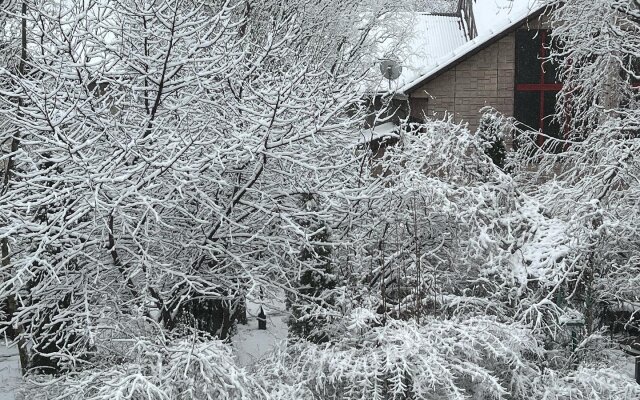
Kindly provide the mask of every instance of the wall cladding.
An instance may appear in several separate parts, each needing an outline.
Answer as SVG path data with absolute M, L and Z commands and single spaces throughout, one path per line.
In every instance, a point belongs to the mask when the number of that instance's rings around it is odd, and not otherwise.
M 481 116 L 479 110 L 485 106 L 492 106 L 507 116 L 513 116 L 515 60 L 515 32 L 506 36 L 423 85 L 412 93 L 410 99 L 411 115 L 415 117 L 421 117 L 425 115 L 429 117 L 441 118 L 448 114 L 453 116 L 456 122 L 463 121 L 469 123 L 470 131 L 475 131 Z

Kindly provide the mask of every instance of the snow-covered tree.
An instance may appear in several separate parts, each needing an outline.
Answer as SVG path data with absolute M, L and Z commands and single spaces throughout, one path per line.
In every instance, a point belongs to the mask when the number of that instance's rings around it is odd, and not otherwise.
M 222 321 L 212 321 L 212 335 L 226 338 L 233 323 L 227 308 L 256 287 L 295 289 L 299 286 L 289 280 L 305 265 L 298 252 L 310 242 L 300 217 L 316 213 L 321 221 L 345 204 L 338 199 L 348 178 L 343 166 L 351 162 L 352 151 L 335 145 L 353 132 L 359 121 L 357 84 L 368 67 L 359 62 L 367 43 L 359 37 L 342 48 L 329 39 L 339 23 L 310 12 L 306 2 L 184 1 L 89 1 L 81 2 L 55 1 L 25 2 L 22 20 L 26 25 L 26 73 L 4 68 L 1 115 L 2 142 L 16 145 L 4 148 L 3 159 L 8 160 L 0 202 L 0 236 L 4 240 L 2 300 L 15 299 L 16 307 L 8 312 L 9 325 L 21 331 L 20 337 L 33 343 L 31 350 L 36 355 L 55 359 L 55 369 L 69 367 L 92 354 L 102 318 L 138 315 L 154 319 L 168 330 L 174 329 L 204 302 L 220 310 Z M 312 212 L 299 205 L 298 194 L 304 192 L 326 199 L 327 209 Z
M 299 288 L 293 293 L 289 295 L 291 314 L 288 324 L 288 331 L 290 336 L 312 341 L 318 343 L 327 341 L 331 333 L 326 331 L 327 317 L 323 311 L 333 305 L 333 290 L 336 284 L 336 280 L 333 269 L 331 257 L 332 250 L 330 245 L 331 235 L 329 224 L 315 219 L 313 211 L 317 211 L 320 206 L 316 201 L 315 195 L 301 194 L 303 209 L 311 213 L 299 223 L 308 231 L 310 245 L 302 249 L 299 257 L 306 269 L 302 271 L 299 280 Z
M 555 260 L 557 272 L 561 272 L 552 292 L 583 312 L 588 333 L 598 329 L 606 318 L 607 310 L 633 309 L 640 299 L 638 229 L 637 199 L 640 191 L 637 180 L 640 118 L 637 59 L 640 55 L 640 22 L 638 18 L 638 2 L 634 0 L 594 1 L 573 0 L 558 2 L 550 9 L 553 39 L 550 61 L 556 63 L 563 89 L 558 96 L 557 118 L 564 130 L 564 139 L 547 139 L 552 145 L 565 150 L 558 155 L 536 147 L 521 152 L 520 165 L 526 167 L 517 174 L 517 179 L 530 185 L 530 191 L 544 207 L 546 214 L 563 221 L 567 252 Z
M 384 14 L 403 9 L 390 1 L 102 0 L 7 2 L 1 13 L 0 128 L 2 179 L 0 199 L 2 331 L 12 334 L 35 371 L 56 373 L 55 377 L 35 376 L 29 385 L 30 396 L 63 398 L 376 398 L 572 398 L 636 396 L 637 390 L 613 368 L 612 345 L 600 333 L 605 310 L 639 304 L 637 141 L 638 122 L 635 59 L 638 54 L 637 6 L 622 0 L 606 7 L 606 19 L 587 0 L 560 1 L 554 10 L 555 58 L 565 85 L 558 116 L 569 133 L 560 154 L 526 146 L 527 132 L 520 135 L 524 142 L 503 172 L 486 153 L 507 122 L 494 113 L 479 136 L 449 121 L 401 124 L 374 153 L 364 145 L 362 92 L 380 36 L 375 26 Z M 257 290 L 285 292 L 293 311 L 292 334 L 305 337 L 262 363 L 257 375 L 235 365 L 226 342 L 244 298 Z M 567 338 L 567 324 L 583 319 L 586 325 Z
M 540 211 L 532 235 L 544 241 L 527 239 L 520 248 L 520 254 L 546 254 L 541 263 L 528 265 L 528 271 L 538 270 L 526 288 L 535 292 L 521 314 L 532 320 L 549 312 L 562 315 L 558 320 L 561 330 L 546 337 L 554 349 L 568 329 L 573 329 L 573 346 L 563 346 L 571 353 L 557 359 L 566 365 L 579 365 L 577 372 L 559 369 L 556 387 L 545 392 L 547 398 L 589 398 L 597 395 L 603 398 L 634 397 L 625 391 L 633 387 L 622 383 L 616 388 L 606 383 L 610 380 L 624 381 L 628 378 L 613 370 L 619 364 L 604 357 L 594 361 L 593 354 L 601 354 L 614 344 L 599 345 L 591 355 L 581 347 L 581 343 L 592 343 L 612 321 L 620 320 L 630 333 L 637 324 L 637 305 L 640 298 L 639 271 L 637 198 L 640 193 L 638 183 L 638 129 L 640 125 L 637 58 L 640 54 L 638 2 L 634 0 L 598 1 L 556 1 L 549 9 L 552 38 L 549 62 L 555 63 L 563 88 L 558 96 L 557 117 L 562 139 L 546 138 L 544 147 L 538 148 L 533 140 L 538 133 L 520 132 L 521 145 L 511 163 L 518 186 L 532 198 Z M 584 326 L 570 328 L 573 323 Z M 599 369 L 602 373 L 588 373 Z

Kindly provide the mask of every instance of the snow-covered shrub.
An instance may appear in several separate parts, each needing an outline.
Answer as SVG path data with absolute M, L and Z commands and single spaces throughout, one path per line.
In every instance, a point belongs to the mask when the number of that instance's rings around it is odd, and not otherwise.
M 579 366 L 575 371 L 571 371 L 565 374 L 548 370 L 540 380 L 540 385 L 535 393 L 534 398 L 544 400 L 611 400 L 640 398 L 640 386 L 631 377 L 623 375 L 619 368 L 613 368 L 601 365 Z
M 262 391 L 248 372 L 237 366 L 229 346 L 218 340 L 193 332 L 193 335 L 182 337 L 165 337 L 160 333 L 152 339 L 140 337 L 120 340 L 121 353 L 115 357 L 111 352 L 101 355 L 99 351 L 90 365 L 57 377 L 49 378 L 32 378 L 24 390 L 25 397 L 33 399 L 88 400 L 112 400 L 120 399 L 143 400 L 170 400 L 256 399 L 261 397 Z
M 507 398 L 526 394 L 538 372 L 534 361 L 542 352 L 535 339 L 524 326 L 505 324 L 487 316 L 474 318 L 445 320 L 427 318 L 422 325 L 390 319 L 386 325 L 377 327 L 359 327 L 349 332 L 337 343 L 317 345 L 306 342 L 291 346 L 272 363 L 264 366 L 260 372 L 274 378 L 279 377 L 291 387 L 301 383 L 317 398 L 381 399 L 424 399 Z
M 504 118 L 492 109 L 483 111 L 476 134 L 482 143 L 485 153 L 490 157 L 494 164 L 500 168 L 504 168 L 507 154 L 504 131 L 508 128 Z
M 501 315 L 514 314 L 504 306 L 509 301 L 517 301 L 520 297 L 515 291 L 521 283 L 513 278 L 523 270 L 514 254 L 519 233 L 528 228 L 520 211 L 526 207 L 527 197 L 519 193 L 512 179 L 501 171 L 484 152 L 482 140 L 462 126 L 446 121 L 430 121 L 403 129 L 398 145 L 388 147 L 383 155 L 372 162 L 385 173 L 371 175 L 363 179 L 368 199 L 359 201 L 346 222 L 350 228 L 347 233 L 352 245 L 336 251 L 336 266 L 349 266 L 345 279 L 357 279 L 365 290 L 349 288 L 350 294 L 341 295 L 341 307 L 346 310 L 368 304 L 377 296 L 380 301 L 371 308 L 394 318 L 408 319 L 443 313 L 454 314 L 460 311 Z

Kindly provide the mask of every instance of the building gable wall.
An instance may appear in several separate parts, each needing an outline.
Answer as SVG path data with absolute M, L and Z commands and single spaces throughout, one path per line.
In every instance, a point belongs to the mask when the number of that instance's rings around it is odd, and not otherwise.
M 410 112 L 412 117 L 421 118 L 425 115 L 429 117 L 441 118 L 451 114 L 456 122 L 463 121 L 469 123 L 469 127 L 473 132 L 477 127 L 481 115 L 478 110 L 485 106 L 491 106 L 507 116 L 513 116 L 515 65 L 515 33 L 511 32 L 504 37 L 421 86 L 410 94 Z

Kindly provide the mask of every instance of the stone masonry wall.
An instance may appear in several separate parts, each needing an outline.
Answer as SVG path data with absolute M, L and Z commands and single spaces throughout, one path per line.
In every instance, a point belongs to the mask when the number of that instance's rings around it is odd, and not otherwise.
M 469 123 L 469 127 L 472 132 L 476 130 L 480 117 L 479 110 L 485 106 L 491 106 L 508 116 L 513 116 L 515 60 L 515 34 L 513 32 L 428 82 L 410 94 L 410 115 L 420 118 L 424 113 L 429 117 L 441 118 L 446 114 L 453 115 L 456 122 L 463 121 Z

